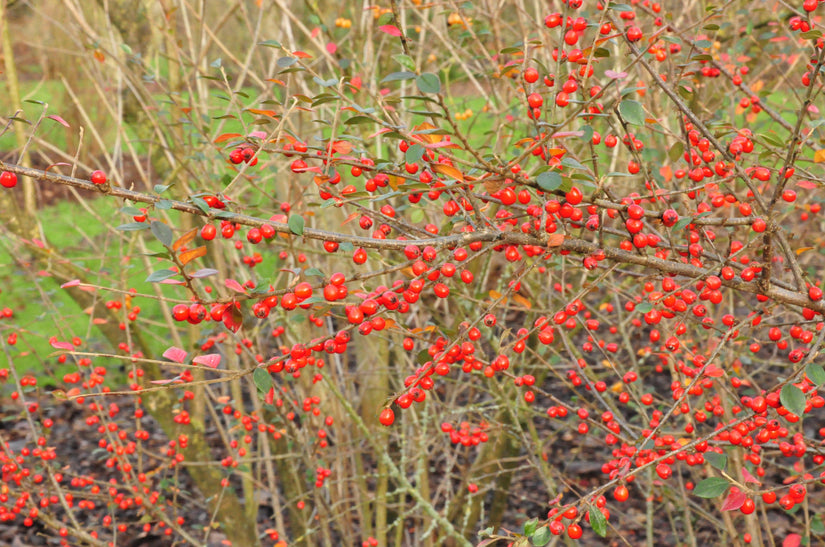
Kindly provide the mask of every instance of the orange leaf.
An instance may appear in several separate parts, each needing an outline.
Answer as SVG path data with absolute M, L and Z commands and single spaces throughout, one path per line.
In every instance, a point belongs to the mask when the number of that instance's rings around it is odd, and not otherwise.
M 556 148 L 552 148 L 548 149 L 548 151 L 552 158 L 553 157 L 558 157 L 562 156 L 566 153 L 566 149 Z
M 398 187 L 403 183 L 403 179 L 399 177 L 392 175 L 390 175 L 388 179 L 388 183 L 389 185 L 392 189 L 394 191 L 398 190 Z
M 825 162 L 825 149 L 819 149 L 821 150 L 816 150 L 814 154 L 814 162 L 817 163 L 821 163 Z
M 180 262 L 185 265 L 195 259 L 207 255 L 207 250 L 205 246 L 202 246 L 195 249 L 190 250 L 180 254 L 179 257 Z
M 516 294 L 512 297 L 513 301 L 514 301 L 520 304 L 529 310 L 533 307 L 530 301 L 524 297 L 518 294 Z
M 312 55 L 309 54 L 305 52 L 298 50 L 300 51 L 295 51 L 292 53 L 295 57 L 302 58 L 312 58 Z
M 258 109 L 248 108 L 250 109 L 245 109 L 249 112 L 257 115 L 261 115 L 273 118 L 277 116 L 277 113 L 273 110 L 268 110 Z
M 414 137 L 422 142 L 429 141 L 430 145 L 436 143 L 442 140 L 443 136 L 432 133 L 427 133 L 421 134 L 419 133 L 431 130 L 436 128 L 432 124 L 425 122 L 414 128 Z
M 556 247 L 561 245 L 566 237 L 562 234 L 554 233 L 549 235 L 547 245 L 549 247 Z
M 198 228 L 193 228 L 182 236 L 172 244 L 173 251 L 176 251 L 190 242 L 195 238 L 198 233 Z
M 462 173 L 457 168 L 450 166 L 442 164 L 433 164 L 431 169 L 437 173 L 445 175 L 457 180 L 464 183 L 464 177 Z
M 351 153 L 353 147 L 351 143 L 346 141 L 335 141 L 332 146 L 333 152 L 340 154 L 347 154 Z
M 800 255 L 805 252 L 813 249 L 815 247 L 803 247 L 796 249 L 796 251 L 795 251 L 797 255 Z
M 93 54 L 96 60 L 102 63 L 105 61 L 105 56 L 101 51 L 96 49 Z
M 495 290 L 490 290 L 489 292 L 489 296 L 493 299 L 497 299 L 501 298 L 502 294 Z
M 221 143 L 233 138 L 237 138 L 242 136 L 238 133 L 224 133 L 216 138 L 213 142 L 216 143 Z

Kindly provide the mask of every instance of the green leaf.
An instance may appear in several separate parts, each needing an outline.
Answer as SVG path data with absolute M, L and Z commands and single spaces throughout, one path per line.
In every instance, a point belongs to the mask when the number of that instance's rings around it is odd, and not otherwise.
M 646 313 L 650 312 L 653 308 L 652 304 L 648 302 L 644 302 L 639 304 L 635 307 L 635 311 L 642 313 Z
M 263 393 L 267 393 L 273 385 L 271 376 L 267 370 L 263 368 L 256 368 L 253 374 L 253 381 L 259 391 Z
M 359 116 L 354 116 L 344 121 L 344 125 L 354 125 L 359 124 L 376 123 L 373 119 L 367 116 L 357 115 Z
M 299 235 L 303 235 L 305 222 L 302 216 L 298 215 L 291 215 L 288 220 L 288 225 L 293 234 Z
M 637 101 L 626 99 L 619 104 L 618 110 L 624 120 L 629 124 L 642 126 L 645 125 L 645 114 L 642 105 Z
M 787 384 L 782 389 L 780 393 L 780 401 L 784 407 L 797 416 L 801 417 L 804 412 L 806 402 L 804 393 L 797 387 L 792 384 Z
M 551 192 L 560 188 L 562 184 L 562 180 L 560 174 L 555 171 L 545 171 L 537 177 L 536 181 L 540 188 L 546 191 Z
M 397 81 L 409 80 L 415 78 L 416 76 L 413 72 L 405 71 L 395 72 L 390 74 L 383 79 L 382 79 L 380 83 L 384 83 L 388 82 Z
M 405 154 L 405 159 L 406 163 L 411 164 L 416 164 L 422 159 L 425 149 L 422 145 L 418 144 L 414 144 L 408 148 Z
M 168 269 L 162 269 L 154 272 L 147 277 L 146 282 L 153 283 L 165 280 L 178 275 L 178 273 Z
M 428 93 L 435 94 L 440 92 L 441 88 L 441 83 L 438 75 L 431 73 L 424 73 L 416 78 L 416 84 L 419 90 L 423 93 Z
M 524 535 L 528 536 L 532 536 L 535 532 L 537 528 L 538 521 L 537 517 L 529 520 L 524 523 Z
M 530 539 L 533 545 L 538 547 L 542 547 L 548 543 L 549 543 L 552 537 L 552 534 L 548 526 L 545 526 L 540 528 L 532 535 Z
M 607 522 L 603 514 L 600 509 L 592 505 L 589 512 L 591 527 L 595 533 L 601 537 L 605 537 L 607 532 Z
M 682 156 L 684 152 L 684 145 L 681 141 L 677 141 L 672 145 L 668 151 L 668 157 L 671 162 L 675 162 L 679 160 Z
M 682 217 L 672 228 L 672 232 L 679 232 L 683 230 L 693 221 L 693 217 Z
M 704 498 L 714 498 L 719 496 L 725 492 L 730 485 L 726 479 L 719 477 L 710 477 L 699 482 L 694 489 L 694 495 Z
M 807 367 L 805 372 L 809 379 L 817 386 L 825 384 L 825 369 L 822 365 L 811 363 Z
M 803 33 L 800 35 L 803 39 L 810 40 L 815 40 L 821 37 L 823 33 L 819 30 L 814 29 Z
M 727 459 L 726 455 L 708 451 L 704 455 L 705 460 L 713 467 L 722 471 L 726 470 Z
M 313 267 L 303 270 L 303 274 L 306 276 L 316 276 L 325 277 L 325 275 L 320 269 Z
M 406 69 L 411 71 L 415 69 L 415 63 L 413 59 L 407 55 L 403 54 L 398 54 L 391 57 Z
M 573 169 L 577 169 L 586 170 L 585 166 L 583 165 L 575 159 L 571 157 L 566 157 L 561 160 L 562 165 Z
M 133 222 L 118 226 L 116 229 L 122 231 L 134 231 L 143 230 L 149 227 L 149 225 L 143 222 Z
M 152 221 L 150 228 L 153 234 L 163 245 L 168 247 L 171 246 L 172 242 L 173 235 L 171 229 L 167 225 L 162 222 L 158 221 Z
M 608 9 L 620 12 L 632 12 L 633 8 L 630 6 L 625 4 L 617 3 L 613 3 L 611 2 L 608 8 Z

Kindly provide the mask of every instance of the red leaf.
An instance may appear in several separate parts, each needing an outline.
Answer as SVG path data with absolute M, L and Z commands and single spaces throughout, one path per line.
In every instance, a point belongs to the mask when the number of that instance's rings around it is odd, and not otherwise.
M 744 492 L 737 490 L 731 489 L 730 493 L 728 495 L 723 503 L 721 510 L 724 511 L 728 511 L 737 510 L 741 508 L 748 496 Z
M 386 33 L 392 36 L 400 37 L 402 34 L 400 30 L 396 26 L 392 25 L 383 25 L 378 28 L 379 31 Z
M 66 288 L 78 286 L 81 283 L 79 279 L 75 279 L 62 284 L 60 288 Z
M 801 543 L 801 539 L 802 539 L 801 535 L 797 534 L 790 534 L 783 539 L 782 547 L 798 547 Z
M 67 342 L 63 342 L 53 341 L 52 343 L 51 341 L 51 346 L 57 349 L 61 349 L 63 350 L 70 351 L 74 350 L 74 346 L 71 343 Z
M 156 380 L 151 381 L 150 383 L 160 385 L 166 385 L 172 383 L 183 383 L 181 379 L 178 377 L 172 379 Z
M 59 123 L 65 127 L 70 129 L 70 125 L 61 117 L 56 115 L 50 115 L 46 117 Z
M 295 51 L 292 53 L 295 57 L 302 58 L 312 58 L 312 55 L 302 51 Z
M 724 370 L 711 363 L 705 369 L 704 376 L 709 377 L 720 377 L 724 375 Z
M 379 135 L 393 131 L 393 129 L 389 128 L 382 128 L 368 137 L 368 139 L 371 139 Z
M 220 363 L 221 359 L 220 354 L 209 354 L 195 357 L 193 361 L 196 364 L 198 364 L 212 368 L 217 368 Z
M 170 347 L 163 353 L 163 357 L 177 363 L 183 363 L 186 358 L 187 354 L 185 350 L 175 347 Z
M 758 485 L 759 485 L 763 484 L 757 479 L 744 467 L 742 469 L 742 474 L 745 483 L 754 483 Z
M 237 292 L 245 294 L 246 292 L 244 288 L 236 281 L 233 279 L 225 279 L 225 285 L 226 287 Z
M 46 167 L 45 171 L 48 172 L 51 168 L 59 166 L 66 166 L 70 168 L 71 164 L 64 162 L 57 162 Z
M 225 308 L 222 315 L 222 320 L 225 327 L 235 333 L 241 328 L 243 316 L 239 308 L 235 303 Z

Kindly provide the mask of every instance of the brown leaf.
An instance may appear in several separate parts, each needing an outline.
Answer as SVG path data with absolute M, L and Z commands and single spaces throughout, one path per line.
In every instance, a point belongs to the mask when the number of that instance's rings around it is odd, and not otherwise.
M 179 259 L 182 264 L 185 265 L 195 259 L 207 255 L 207 250 L 205 246 L 200 246 L 200 247 L 184 252 L 179 255 Z
M 179 249 L 187 244 L 193 240 L 199 232 L 199 228 L 194 228 L 187 232 L 173 243 L 172 248 L 174 251 L 178 251 Z
M 495 178 L 488 178 L 483 180 L 483 184 L 486 190 L 489 194 L 493 194 L 497 192 L 505 186 L 505 179 L 501 177 L 497 177 Z

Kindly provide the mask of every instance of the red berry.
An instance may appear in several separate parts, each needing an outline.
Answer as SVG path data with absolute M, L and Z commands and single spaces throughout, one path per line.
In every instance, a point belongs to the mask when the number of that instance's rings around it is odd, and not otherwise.
M 15 173 L 4 171 L 0 176 L 0 185 L 6 188 L 12 188 L 16 186 L 17 182 L 17 176 Z
M 106 174 L 100 170 L 96 170 L 91 173 L 90 179 L 94 184 L 101 185 L 106 183 L 107 179 Z
M 756 218 L 752 223 L 752 229 L 756 232 L 760 233 L 765 231 L 767 227 L 766 221 L 760 218 Z
M 394 418 L 395 418 L 393 410 L 389 408 L 385 408 L 380 414 L 379 418 L 379 422 L 385 426 L 391 426 L 394 422 Z

